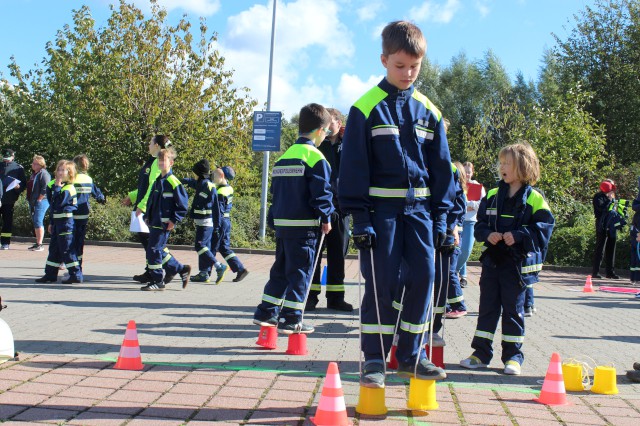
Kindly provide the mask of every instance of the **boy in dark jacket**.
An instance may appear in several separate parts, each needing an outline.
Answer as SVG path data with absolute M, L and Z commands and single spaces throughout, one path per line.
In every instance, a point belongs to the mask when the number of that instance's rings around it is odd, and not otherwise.
M 199 273 L 191 277 L 191 281 L 196 282 L 209 282 L 209 272 L 216 261 L 215 256 L 210 249 L 213 234 L 219 235 L 221 217 L 216 188 L 214 183 L 209 179 L 210 175 L 210 165 L 207 159 L 202 159 L 193 166 L 193 173 L 197 176 L 197 180 L 193 179 L 182 179 L 183 183 L 196 190 L 190 212 L 190 216 L 194 221 L 196 228 L 195 249 L 198 254 L 198 259 Z M 219 284 L 218 279 L 215 284 Z
M 179 273 L 182 280 L 182 288 L 186 287 L 190 278 L 191 266 L 180 264 L 173 255 L 166 262 L 164 252 L 170 233 L 178 222 L 184 219 L 188 208 L 188 197 L 185 189 L 178 178 L 174 176 L 171 170 L 176 154 L 173 148 L 159 150 L 158 159 L 158 165 L 160 172 L 151 189 L 144 214 L 145 221 L 149 227 L 149 239 L 147 249 L 147 260 L 149 272 L 152 281 L 140 289 L 144 291 L 162 291 L 165 287 L 163 280 L 165 272 L 174 275 Z
M 272 173 L 271 191 L 273 199 L 268 215 L 269 225 L 276 230 L 276 259 L 270 271 L 270 278 L 265 287 L 261 302 L 254 313 L 254 324 L 265 326 L 277 326 L 279 332 L 286 334 L 314 332 L 314 327 L 302 322 L 302 312 L 305 306 L 305 299 L 308 294 L 318 240 L 320 233 L 328 234 L 331 229 L 331 216 L 334 211 L 329 181 L 330 168 L 323 154 L 316 148 L 328 134 L 329 114 L 323 106 L 316 104 L 309 104 L 301 109 L 299 117 L 299 138 L 280 158 L 275 164 Z

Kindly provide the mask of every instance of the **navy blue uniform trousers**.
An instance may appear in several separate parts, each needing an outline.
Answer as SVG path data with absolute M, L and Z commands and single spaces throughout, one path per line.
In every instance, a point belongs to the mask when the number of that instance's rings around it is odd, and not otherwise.
M 149 272 L 154 283 L 158 283 L 162 281 L 165 273 L 172 275 L 176 275 L 182 271 L 183 265 L 173 256 L 164 250 L 170 235 L 169 231 L 152 227 L 148 227 L 150 228 L 147 250 L 147 265 L 161 265 L 161 268 L 149 268 Z
M 418 357 L 425 358 L 424 346 L 420 348 L 422 333 L 428 331 L 427 310 L 433 289 L 434 273 L 434 250 L 432 244 L 432 222 L 429 211 L 405 214 L 397 213 L 375 212 L 371 214 L 372 223 L 376 233 L 376 246 L 373 250 L 373 256 L 380 315 L 381 329 L 378 329 L 378 323 L 374 293 L 374 286 L 370 250 L 361 251 L 361 269 L 365 282 L 365 292 L 361 308 L 362 324 L 362 349 L 366 360 L 385 360 L 392 344 L 397 313 L 392 304 L 395 295 L 402 293 L 400 275 L 401 265 L 404 260 L 408 272 L 407 278 L 403 283 L 406 288 L 398 333 L 399 335 L 396 356 L 401 363 L 413 362 Z M 381 348 L 379 332 L 382 332 L 384 348 Z
M 198 255 L 198 261 L 199 271 L 209 271 L 215 262 L 215 257 L 210 248 L 214 228 L 211 226 L 200 226 L 196 225 L 195 245 L 195 249 Z
M 493 338 L 499 321 L 502 314 L 502 361 L 514 360 L 521 364 L 524 360 L 524 356 L 521 350 L 525 330 L 524 317 L 524 304 L 526 288 L 521 285 L 519 272 L 515 264 L 509 259 L 499 266 L 487 265 L 490 261 L 483 262 L 480 280 L 480 297 L 478 321 L 476 331 L 471 345 L 474 350 L 473 355 L 480 359 L 483 363 L 488 364 L 493 356 Z
M 220 238 L 213 238 L 211 245 L 211 250 L 214 257 L 216 252 L 220 252 L 226 262 L 234 273 L 244 269 L 244 266 L 235 254 L 231 249 L 230 239 L 231 227 L 231 223 L 230 218 L 223 217 L 221 220 Z
M 74 221 L 70 219 L 68 220 L 52 224 L 52 229 L 49 247 L 49 251 L 45 269 L 45 276 L 49 279 L 55 279 L 58 275 L 59 268 L 63 262 L 66 266 L 70 276 L 82 280 L 83 278 L 75 252 L 74 243 Z
M 276 238 L 276 259 L 270 271 L 270 277 L 264 289 L 263 300 L 258 306 L 256 312 L 256 318 L 266 318 L 279 317 L 284 318 L 287 323 L 300 321 L 305 299 L 310 283 L 316 251 L 317 238 Z

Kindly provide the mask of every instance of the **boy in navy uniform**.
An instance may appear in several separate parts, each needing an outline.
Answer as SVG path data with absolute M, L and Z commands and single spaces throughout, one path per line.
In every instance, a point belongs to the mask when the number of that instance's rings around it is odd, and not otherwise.
M 161 149 L 157 156 L 160 174 L 153 184 L 148 198 L 144 218 L 150 229 L 147 250 L 147 261 L 151 282 L 147 285 L 140 288 L 144 291 L 162 291 L 165 287 L 163 280 L 165 273 L 174 275 L 179 273 L 182 281 L 182 288 L 186 287 L 190 278 L 191 266 L 180 264 L 174 256 L 165 261 L 165 249 L 170 233 L 178 222 L 184 219 L 188 206 L 188 196 L 184 187 L 178 178 L 174 176 L 171 170 L 176 154 L 173 148 Z
M 196 282 L 209 282 L 209 272 L 215 262 L 215 256 L 210 249 L 212 237 L 215 233 L 219 233 L 221 219 L 221 215 L 215 185 L 210 179 L 210 165 L 207 159 L 202 159 L 193 166 L 193 173 L 197 176 L 197 180 L 189 178 L 180 180 L 183 183 L 196 190 L 195 196 L 191 206 L 190 215 L 193 219 L 196 227 L 195 245 L 195 249 L 198 255 L 199 274 L 191 277 L 191 281 Z M 216 284 L 220 283 L 216 280 Z
M 406 20 L 387 24 L 382 33 L 382 64 L 387 70 L 387 76 L 352 106 L 345 130 L 338 191 L 339 204 L 342 212 L 353 216 L 354 244 L 361 250 L 361 269 L 365 282 L 365 293 L 361 308 L 362 349 L 365 361 L 360 385 L 373 388 L 384 388 L 384 362 L 391 347 L 397 313 L 391 304 L 400 284 L 400 266 L 404 261 L 409 273 L 399 327 L 399 337 L 396 354 L 399 364 L 398 375 L 433 380 L 446 379 L 446 373 L 427 360 L 424 348 L 420 343 L 428 326 L 426 315 L 433 289 L 434 275 L 434 250 L 450 244 L 453 236 L 447 234 L 446 212 L 451 209 L 455 195 L 449 149 L 441 113 L 426 97 L 414 88 L 413 83 L 418 76 L 426 47 L 426 42 L 419 28 Z M 374 283 L 379 304 L 375 305 Z
M 2 226 L 0 232 L 0 250 L 8 250 L 10 245 L 13 226 L 14 206 L 21 192 L 26 189 L 26 178 L 23 166 L 14 161 L 16 152 L 11 149 L 4 149 L 2 152 L 2 162 L 0 162 L 0 178 L 3 184 L 3 191 L 0 191 L 0 214 L 2 222 Z
M 330 167 L 323 154 L 316 148 L 329 133 L 330 115 L 322 105 L 310 104 L 302 108 L 299 115 L 299 138 L 280 158 L 275 164 L 272 173 L 271 191 L 273 199 L 268 216 L 269 225 L 276 230 L 276 259 L 270 271 L 270 278 L 265 287 L 262 299 L 254 314 L 254 323 L 263 326 L 277 326 L 279 332 L 286 334 L 314 332 L 314 328 L 302 322 L 302 314 L 310 283 L 318 240 L 320 233 L 328 234 L 331 229 L 331 216 L 334 211 L 329 181 L 330 175 Z
M 233 272 L 237 273 L 236 278 L 233 279 L 234 282 L 239 282 L 245 278 L 249 273 L 232 249 L 230 241 L 231 225 L 230 213 L 232 208 L 233 196 L 234 192 L 228 181 L 233 180 L 235 176 L 235 171 L 229 166 L 224 166 L 215 170 L 213 174 L 214 183 L 216 186 L 221 215 L 221 219 L 219 231 L 212 240 L 211 250 L 214 255 L 219 251 Z M 217 275 L 216 284 L 221 282 L 227 269 L 226 265 L 216 261 L 215 266 Z

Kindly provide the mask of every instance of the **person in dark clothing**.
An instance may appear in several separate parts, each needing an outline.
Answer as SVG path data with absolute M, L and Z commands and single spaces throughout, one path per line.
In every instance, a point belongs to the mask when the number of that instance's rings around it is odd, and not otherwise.
M 13 224 L 14 206 L 20 195 L 26 188 L 26 178 L 23 166 L 14 161 L 15 155 L 15 151 L 7 148 L 2 151 L 2 161 L 0 164 L 0 178 L 2 182 L 4 190 L 1 199 L 0 214 L 2 218 L 2 227 L 0 231 L 0 250 L 8 250 L 10 245 L 12 233 Z
M 349 216 L 342 214 L 339 210 L 337 199 L 338 178 L 342 148 L 342 134 L 344 130 L 342 126 L 342 114 L 336 108 L 326 108 L 331 116 L 331 121 L 329 127 L 331 134 L 321 144 L 318 149 L 323 153 L 331 168 L 330 183 L 335 210 L 332 216 L 332 231 L 326 236 L 322 247 L 317 247 L 320 253 L 326 248 L 327 252 L 327 272 L 325 285 L 327 301 L 327 308 L 340 311 L 351 312 L 354 308 L 344 300 L 345 294 L 344 280 L 345 274 L 345 258 L 348 248 Z M 305 311 L 312 311 L 316 309 L 321 291 L 321 273 L 322 269 L 321 262 L 318 262 L 314 272 L 310 293 L 306 305 Z
M 615 198 L 616 184 L 610 179 L 606 179 L 600 183 L 600 191 L 593 196 L 593 203 L 596 231 L 596 242 L 593 259 L 592 278 L 603 278 L 599 273 L 604 251 L 604 257 L 606 268 L 606 278 L 613 279 L 618 279 L 619 277 L 614 271 L 616 236 L 615 232 L 607 232 L 604 222 Z

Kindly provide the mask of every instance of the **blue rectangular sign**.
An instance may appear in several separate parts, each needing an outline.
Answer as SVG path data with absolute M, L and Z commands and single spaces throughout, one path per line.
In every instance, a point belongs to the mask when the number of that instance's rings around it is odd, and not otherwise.
M 281 112 L 263 111 L 254 111 L 253 124 L 252 151 L 280 151 L 281 125 Z

